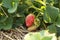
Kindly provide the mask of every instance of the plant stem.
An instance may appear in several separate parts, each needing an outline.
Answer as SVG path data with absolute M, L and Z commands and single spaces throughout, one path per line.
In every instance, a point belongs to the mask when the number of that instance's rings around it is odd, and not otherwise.
M 44 23 L 43 21 L 44 28 L 47 29 L 45 24 Z
M 2 7 L 0 5 L 0 7 L 6 16 L 8 17 L 7 13 L 6 13 Z

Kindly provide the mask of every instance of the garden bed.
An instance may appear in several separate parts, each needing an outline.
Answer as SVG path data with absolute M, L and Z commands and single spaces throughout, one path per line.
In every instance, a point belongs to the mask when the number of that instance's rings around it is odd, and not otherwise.
M 0 40 L 24 40 L 25 35 L 30 32 L 26 30 L 27 29 L 22 26 L 19 27 L 14 29 L 12 29 L 7 31 L 3 30 L 5 31 L 0 31 Z M 57 40 L 60 40 L 60 38 L 59 36 Z

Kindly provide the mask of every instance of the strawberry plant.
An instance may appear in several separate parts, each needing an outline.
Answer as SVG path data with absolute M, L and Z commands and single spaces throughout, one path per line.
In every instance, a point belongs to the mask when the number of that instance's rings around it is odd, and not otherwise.
M 0 30 L 3 29 L 4 30 L 8 30 L 12 28 L 16 28 L 14 27 L 22 25 L 27 28 L 28 31 L 31 31 L 40 29 L 45 30 L 49 30 L 50 33 L 56 33 L 59 37 L 60 33 L 59 35 L 60 29 L 59 31 L 60 27 L 60 0 L 0 0 Z M 42 39 L 43 40 L 46 38 Z

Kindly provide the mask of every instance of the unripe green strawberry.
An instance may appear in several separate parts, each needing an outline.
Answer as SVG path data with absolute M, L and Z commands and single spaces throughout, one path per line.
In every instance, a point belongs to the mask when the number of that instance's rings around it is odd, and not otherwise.
M 28 27 L 32 26 L 32 25 L 34 22 L 35 17 L 34 14 L 30 14 L 28 15 L 27 16 L 25 21 L 26 23 L 27 28 Z

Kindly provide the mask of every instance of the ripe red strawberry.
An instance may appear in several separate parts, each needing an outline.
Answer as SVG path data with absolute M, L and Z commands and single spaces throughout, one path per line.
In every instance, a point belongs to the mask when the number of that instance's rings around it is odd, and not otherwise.
M 32 26 L 32 25 L 34 21 L 35 16 L 33 14 L 29 14 L 29 16 L 28 14 L 25 21 L 26 23 L 27 28 L 28 27 Z

